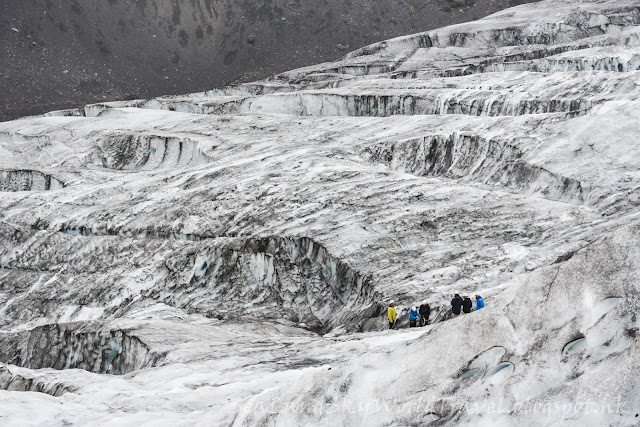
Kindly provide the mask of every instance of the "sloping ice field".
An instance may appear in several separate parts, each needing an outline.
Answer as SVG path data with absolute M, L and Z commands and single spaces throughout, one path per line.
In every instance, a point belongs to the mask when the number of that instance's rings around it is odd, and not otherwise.
M 339 61 L 291 71 L 263 81 L 187 95 L 99 104 L 0 123 L 0 425 L 369 426 L 477 425 L 631 426 L 640 423 L 640 301 L 640 1 L 548 1 L 511 8 L 482 20 L 381 42 L 347 54 Z M 452 319 L 450 305 L 454 293 L 483 296 L 487 307 Z M 408 329 L 408 309 L 426 299 L 433 307 L 430 326 Z M 399 316 L 396 330 L 389 330 L 385 310 L 395 299 Z

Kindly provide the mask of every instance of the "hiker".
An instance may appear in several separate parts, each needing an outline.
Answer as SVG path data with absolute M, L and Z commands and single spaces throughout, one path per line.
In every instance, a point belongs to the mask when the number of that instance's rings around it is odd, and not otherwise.
M 451 302 L 453 317 L 458 317 L 456 316 L 460 315 L 463 302 L 463 300 L 460 296 L 457 292 Z
M 463 314 L 468 314 L 471 312 L 472 306 L 473 305 L 471 300 L 468 296 L 464 296 L 463 299 Z
M 417 322 L 420 316 L 416 307 L 412 307 L 409 313 L 410 327 L 415 327 L 417 326 Z
M 389 329 L 393 329 L 394 328 L 397 316 L 395 306 L 395 302 L 392 300 L 389 305 L 388 309 L 388 313 Z
M 421 327 L 427 325 L 429 320 L 430 312 L 430 307 L 426 300 L 424 300 L 420 306 L 419 308 L 420 320 L 420 325 Z
M 485 307 L 485 305 L 484 301 L 482 297 L 478 295 L 475 295 L 476 301 L 476 310 L 478 310 Z

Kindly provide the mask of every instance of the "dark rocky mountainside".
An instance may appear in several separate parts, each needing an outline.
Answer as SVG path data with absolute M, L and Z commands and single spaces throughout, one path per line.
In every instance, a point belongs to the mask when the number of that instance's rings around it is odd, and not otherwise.
M 507 7 L 529 1 L 522 0 L 399 0 L 378 2 L 366 0 L 241 0 L 165 0 L 4 0 L 0 7 L 0 121 L 63 108 L 75 107 L 95 101 L 127 99 L 206 90 L 235 82 L 254 80 L 301 66 L 334 60 L 354 49 L 383 39 L 477 19 Z

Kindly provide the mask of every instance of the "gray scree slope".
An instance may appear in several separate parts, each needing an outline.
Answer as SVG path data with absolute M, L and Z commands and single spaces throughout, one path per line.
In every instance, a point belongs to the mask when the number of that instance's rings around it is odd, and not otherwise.
M 339 0 L 180 0 L 4 0 L 0 5 L 0 121 L 57 109 L 75 107 L 91 102 L 184 93 L 211 89 L 235 82 L 255 80 L 297 67 L 336 59 L 349 51 L 380 40 L 479 18 L 527 0 L 405 0 L 399 1 Z

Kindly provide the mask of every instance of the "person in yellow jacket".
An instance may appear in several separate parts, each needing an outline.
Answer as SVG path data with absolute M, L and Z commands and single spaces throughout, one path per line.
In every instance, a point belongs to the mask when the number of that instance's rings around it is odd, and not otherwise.
M 397 315 L 395 307 L 395 302 L 392 300 L 389 305 L 388 309 L 388 313 L 389 329 L 393 329 L 394 325 L 395 326 Z

